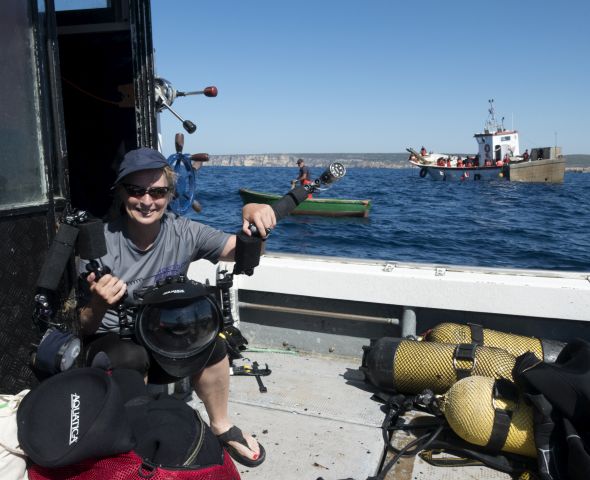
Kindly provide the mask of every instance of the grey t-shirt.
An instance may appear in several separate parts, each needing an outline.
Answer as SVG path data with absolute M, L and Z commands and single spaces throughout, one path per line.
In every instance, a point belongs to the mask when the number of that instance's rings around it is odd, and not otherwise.
M 134 292 L 152 285 L 157 281 L 167 277 L 186 273 L 191 262 L 202 258 L 216 263 L 230 235 L 198 222 L 166 213 L 162 218 L 161 229 L 153 245 L 146 251 L 139 250 L 126 235 L 124 217 L 104 225 L 107 254 L 99 259 L 99 263 L 110 268 L 113 275 L 123 280 L 127 285 L 128 294 L 125 303 L 128 307 L 135 305 Z M 97 332 L 118 331 L 119 323 L 116 311 L 109 308 Z M 79 302 L 82 306 L 89 301 L 89 290 L 83 286 L 88 284 L 82 280 L 82 294 Z M 86 272 L 87 261 L 81 260 L 79 272 Z

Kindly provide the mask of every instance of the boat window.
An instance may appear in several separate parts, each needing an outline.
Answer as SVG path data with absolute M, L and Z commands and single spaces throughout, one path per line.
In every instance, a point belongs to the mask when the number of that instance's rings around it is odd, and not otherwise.
M 95 9 L 102 8 L 110 8 L 111 0 L 55 0 L 55 10 L 58 11 L 81 10 Z
M 511 136 L 503 136 L 502 138 L 501 136 L 501 141 L 509 141 L 511 138 Z
M 0 51 L 0 65 L 10 65 L 10 68 L 0 68 L 0 83 L 5 87 L 0 102 L 0 209 L 46 201 L 46 186 L 41 134 L 39 98 L 38 93 L 34 42 L 31 32 L 31 3 L 20 0 L 3 0 L 0 4 L 0 16 L 4 24 L 12 27 L 0 29 L 0 41 L 3 47 Z

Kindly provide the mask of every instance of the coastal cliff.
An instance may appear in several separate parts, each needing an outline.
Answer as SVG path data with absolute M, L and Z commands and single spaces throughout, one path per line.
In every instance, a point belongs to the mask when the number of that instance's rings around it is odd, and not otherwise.
M 350 168 L 408 168 L 408 154 L 401 153 L 381 154 L 340 154 L 336 153 L 324 154 L 294 153 L 296 154 L 249 154 L 227 155 L 211 155 L 210 160 L 207 164 L 211 166 L 232 166 L 255 167 L 288 167 L 297 168 L 296 162 L 298 158 L 303 158 L 309 167 L 324 167 L 333 162 L 339 162 Z
M 409 168 L 408 153 L 368 153 L 364 154 L 334 153 L 324 154 L 294 153 L 292 154 L 247 154 L 225 155 L 211 155 L 209 161 L 205 165 L 213 166 L 266 167 L 286 167 L 297 168 L 296 162 L 298 158 L 303 158 L 307 166 L 322 168 L 333 162 L 339 162 L 348 168 Z M 590 155 L 566 155 L 566 169 L 578 172 L 590 172 Z

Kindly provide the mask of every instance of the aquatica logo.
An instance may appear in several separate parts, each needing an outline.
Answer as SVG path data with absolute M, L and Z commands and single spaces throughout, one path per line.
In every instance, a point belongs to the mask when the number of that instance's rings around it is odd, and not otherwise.
M 75 393 L 70 394 L 71 400 L 71 416 L 70 423 L 69 446 L 78 441 L 79 432 L 80 424 L 80 396 Z
M 181 294 L 185 293 L 185 290 L 181 289 L 174 289 L 176 290 L 171 290 L 163 292 L 162 295 L 167 295 L 177 293 L 177 294 Z

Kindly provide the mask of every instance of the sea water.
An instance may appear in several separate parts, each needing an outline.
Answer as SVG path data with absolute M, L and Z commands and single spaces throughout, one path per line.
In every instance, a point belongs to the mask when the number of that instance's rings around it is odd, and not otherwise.
M 316 197 L 323 198 L 371 199 L 372 207 L 368 218 L 332 218 L 305 216 L 291 216 L 281 221 L 267 241 L 266 251 L 384 260 L 390 262 L 414 262 L 435 264 L 578 271 L 590 271 L 590 174 L 566 172 L 564 184 L 530 184 L 501 181 L 479 182 L 436 182 L 420 178 L 417 169 L 388 169 L 350 168 L 344 178 Z M 290 180 L 297 175 L 297 168 L 217 167 L 206 166 L 200 170 L 197 177 L 198 199 L 204 209 L 192 218 L 228 232 L 237 232 L 241 227 L 241 200 L 238 193 L 239 188 L 279 194 L 289 191 Z M 312 176 L 321 174 L 320 169 L 312 169 Z

